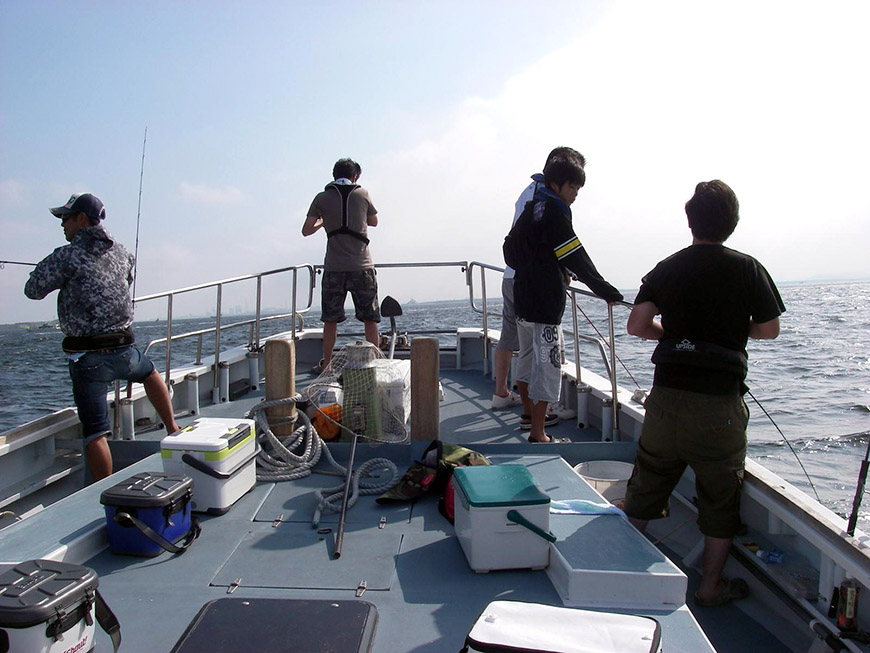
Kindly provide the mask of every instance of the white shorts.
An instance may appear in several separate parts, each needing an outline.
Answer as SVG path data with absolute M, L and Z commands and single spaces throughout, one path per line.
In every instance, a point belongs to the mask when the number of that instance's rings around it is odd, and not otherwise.
M 561 326 L 529 322 L 521 319 L 516 320 L 520 348 L 516 366 L 517 380 L 527 382 L 529 398 L 536 402 L 543 401 L 554 403 L 559 402 L 561 387 L 561 367 L 564 351 L 564 343 Z

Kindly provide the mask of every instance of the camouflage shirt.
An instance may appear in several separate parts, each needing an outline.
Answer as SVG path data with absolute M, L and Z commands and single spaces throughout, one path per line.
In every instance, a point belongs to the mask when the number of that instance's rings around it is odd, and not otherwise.
M 133 319 L 133 307 L 129 290 L 135 258 L 100 225 L 80 229 L 69 244 L 56 249 L 36 266 L 25 286 L 25 295 L 32 299 L 42 299 L 54 290 L 59 290 L 57 305 L 59 323 L 64 335 L 82 337 L 121 332 L 131 326 Z

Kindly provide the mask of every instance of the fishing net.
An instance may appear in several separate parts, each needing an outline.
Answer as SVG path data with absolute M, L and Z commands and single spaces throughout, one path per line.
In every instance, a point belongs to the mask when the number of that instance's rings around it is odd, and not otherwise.
M 399 443 L 408 440 L 406 422 L 410 408 L 410 361 L 386 359 L 380 349 L 367 342 L 355 342 L 344 346 L 333 358 L 320 375 L 303 393 L 310 403 L 309 417 L 320 436 L 326 441 L 351 439 L 355 435 L 372 442 Z

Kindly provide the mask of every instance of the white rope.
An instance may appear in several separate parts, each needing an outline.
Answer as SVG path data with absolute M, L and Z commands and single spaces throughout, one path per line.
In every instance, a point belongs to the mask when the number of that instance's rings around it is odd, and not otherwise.
M 259 433 L 260 450 L 257 461 L 257 480 L 271 482 L 301 479 L 311 474 L 323 454 L 330 466 L 342 476 L 347 475 L 347 468 L 337 463 L 327 445 L 319 436 L 305 413 L 297 409 L 297 417 L 302 423 L 291 434 L 282 438 L 275 436 L 270 427 L 270 421 L 266 414 L 266 409 L 276 406 L 299 403 L 303 398 L 298 394 L 292 397 L 261 402 L 251 409 L 249 416 L 255 420 Z M 360 495 L 382 494 L 393 487 L 401 477 L 393 461 L 383 458 L 376 458 L 365 462 L 352 474 L 351 491 L 347 507 L 353 506 Z M 315 492 L 318 502 L 312 523 L 314 527 L 318 526 L 322 511 L 340 512 L 344 494 L 344 483 L 336 487 L 320 489 Z

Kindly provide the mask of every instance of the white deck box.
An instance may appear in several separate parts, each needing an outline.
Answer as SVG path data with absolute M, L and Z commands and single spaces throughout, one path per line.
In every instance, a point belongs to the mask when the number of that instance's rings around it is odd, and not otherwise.
M 236 419 L 199 418 L 189 426 L 163 439 L 161 443 L 161 452 L 164 472 L 171 474 L 184 474 L 193 478 L 193 495 L 191 505 L 192 511 L 213 514 L 223 514 L 256 483 L 256 457 L 258 453 L 255 436 L 255 424 L 253 420 Z
M 541 651 L 553 653 L 657 653 L 661 651 L 661 625 L 651 617 L 599 612 L 515 601 L 493 601 L 483 611 L 466 638 L 465 644 L 469 653 L 480 653 L 487 651 L 526 653 Z
M 536 486 L 528 469 L 522 465 L 499 465 L 459 467 L 455 470 L 453 483 L 454 493 L 455 530 L 470 567 L 477 572 L 505 569 L 544 569 L 549 563 L 549 510 L 550 498 Z

